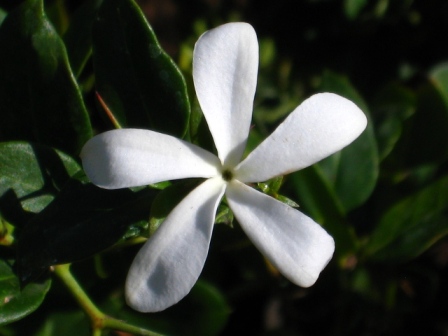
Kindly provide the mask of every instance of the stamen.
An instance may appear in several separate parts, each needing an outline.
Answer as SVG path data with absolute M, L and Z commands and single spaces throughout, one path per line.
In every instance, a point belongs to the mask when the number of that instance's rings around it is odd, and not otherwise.
M 222 177 L 224 181 L 229 182 L 233 179 L 233 172 L 231 170 L 227 169 L 224 169 L 222 173 Z

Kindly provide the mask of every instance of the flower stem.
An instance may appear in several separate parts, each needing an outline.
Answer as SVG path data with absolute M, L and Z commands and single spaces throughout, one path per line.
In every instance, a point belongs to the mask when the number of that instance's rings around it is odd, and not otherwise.
M 70 271 L 70 264 L 66 264 L 62 265 L 58 265 L 54 267 L 55 273 L 70 291 L 80 306 L 91 319 L 92 327 L 92 336 L 101 336 L 102 330 L 107 328 L 109 329 L 118 330 L 131 333 L 136 335 L 151 336 L 161 336 L 161 335 L 145 329 L 132 325 L 128 324 L 125 322 L 108 316 L 99 310 L 79 284 Z

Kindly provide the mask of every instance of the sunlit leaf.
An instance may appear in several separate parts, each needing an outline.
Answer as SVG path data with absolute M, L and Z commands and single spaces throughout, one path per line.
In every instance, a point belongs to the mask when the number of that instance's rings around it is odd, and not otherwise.
M 45 146 L 23 142 L 10 142 L 8 143 L 0 143 L 0 214 L 13 224 L 21 226 L 25 224 L 31 217 L 31 213 L 38 213 L 44 209 L 54 198 L 59 191 L 65 185 L 72 175 L 80 171 L 81 169 L 78 163 L 71 157 L 61 152 Z
M 38 283 L 30 283 L 21 290 L 19 280 L 13 271 L 11 265 L 4 260 L 0 260 L 0 325 L 10 323 L 20 319 L 30 314 L 40 306 L 44 299 L 51 285 L 51 280 L 47 278 Z

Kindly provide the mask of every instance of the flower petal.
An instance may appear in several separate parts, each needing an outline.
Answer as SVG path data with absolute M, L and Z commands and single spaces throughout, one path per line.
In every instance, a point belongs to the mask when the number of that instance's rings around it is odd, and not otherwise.
M 219 176 L 208 180 L 192 191 L 169 215 L 155 233 L 145 244 L 137 255 L 132 264 L 126 282 L 126 298 L 129 305 L 140 312 L 154 312 L 163 310 L 177 302 L 187 295 L 197 280 L 203 267 L 208 251 L 216 210 L 224 191 L 225 185 Z
M 195 177 L 210 177 L 215 176 L 219 173 L 220 167 L 219 159 L 212 154 L 194 145 L 171 136 L 147 130 L 129 129 L 120 129 L 102 133 L 89 140 L 83 148 L 80 155 L 82 159 L 84 170 L 91 181 L 98 186 L 109 189 L 140 186 L 167 180 Z
M 367 124 L 366 116 L 354 103 L 340 96 L 330 93 L 323 93 L 314 95 L 305 101 L 293 111 L 283 123 L 242 162 L 235 168 L 235 177 L 242 182 L 257 182 L 264 181 L 276 176 L 293 172 L 311 165 L 345 147 L 357 138 L 365 128 Z
M 257 79 L 258 61 L 258 42 L 254 29 L 248 23 L 229 23 L 204 33 L 195 45 L 193 61 L 193 78 L 198 99 L 214 139 L 219 157 L 225 166 L 234 167 L 239 161 L 244 151 L 249 131 Z
M 238 181 L 234 180 L 229 185 L 226 192 L 227 200 L 239 223 L 248 236 L 265 257 L 288 279 L 295 284 L 306 287 L 313 285 L 317 279 L 320 273 L 332 257 L 334 250 L 334 240 L 322 227 L 300 212 Z

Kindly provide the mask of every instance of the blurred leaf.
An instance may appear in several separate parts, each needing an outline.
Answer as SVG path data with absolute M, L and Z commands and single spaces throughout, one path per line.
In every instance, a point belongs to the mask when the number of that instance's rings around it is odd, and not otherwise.
M 334 186 L 335 192 L 345 210 L 348 211 L 362 205 L 371 194 L 376 184 L 379 172 L 379 163 L 378 152 L 372 122 L 370 119 L 368 109 L 364 101 L 350 83 L 347 78 L 329 71 L 323 73 L 321 89 L 323 91 L 336 93 L 354 102 L 366 115 L 369 120 L 366 130 L 352 143 L 334 155 L 327 159 L 323 160 L 317 164 L 322 167 L 324 172 Z
M 86 336 L 91 335 L 91 327 L 89 321 L 86 317 L 85 313 L 81 311 L 64 311 L 60 312 L 55 312 L 48 316 L 39 330 L 34 336 L 54 336 L 58 335 L 69 336 Z
M 38 275 L 41 271 L 52 265 L 69 263 L 86 258 L 111 246 L 119 240 L 126 232 L 129 226 L 143 221 L 147 222 L 149 215 L 149 208 L 155 191 L 146 187 L 135 193 L 129 189 L 109 190 L 99 188 L 88 182 L 84 176 L 76 176 L 80 179 L 73 178 L 62 190 L 49 206 L 24 227 L 19 240 L 18 263 L 20 277 L 23 282 Z
M 93 28 L 93 38 L 94 64 L 97 88 L 106 103 L 110 108 L 122 126 L 144 128 L 151 129 L 176 136 L 181 136 L 185 134 L 190 111 L 190 106 L 184 78 L 172 59 L 163 51 L 158 42 L 155 35 L 138 6 L 131 0 L 107 0 L 101 6 Z
M 0 9 L 0 26 L 7 15 L 7 12 L 1 8 Z
M 300 206 L 300 210 L 310 215 L 315 221 L 323 226 L 333 237 L 336 243 L 336 252 L 339 257 L 339 261 L 343 262 L 348 255 L 354 252 L 357 246 L 357 242 L 352 229 L 345 220 L 343 210 L 325 175 L 321 171 L 318 165 L 314 165 L 289 175 L 296 197 Z
M 53 199 L 60 189 L 65 185 L 72 175 L 81 170 L 77 162 L 69 156 L 63 153 L 42 145 L 26 143 L 27 142 L 12 142 L 8 143 L 0 143 L 0 214 L 10 222 L 15 225 L 22 226 L 29 220 L 30 215 L 26 213 L 38 213 L 44 209 Z
M 0 28 L 0 44 L 2 48 L 0 55 L 0 100 L 2 104 L 2 121 L 0 125 L 0 141 L 23 140 L 39 142 L 72 154 L 78 154 L 82 146 L 92 135 L 90 123 L 79 89 L 70 68 L 65 48 L 61 40 L 44 14 L 42 0 L 28 0 L 8 15 Z
M 367 5 L 368 1 L 366 0 L 344 0 L 344 13 L 346 17 L 352 20 L 357 18 L 359 14 L 366 5 Z
M 394 148 L 399 139 L 402 134 L 403 122 L 409 118 L 415 113 L 416 107 L 416 96 L 414 92 L 400 85 L 394 84 L 390 84 L 380 91 L 375 100 L 374 110 L 376 119 L 376 131 L 379 154 L 381 160 L 388 156 Z
M 124 306 L 122 300 L 107 305 L 108 310 L 114 309 L 111 313 L 131 324 L 152 330 L 163 334 L 193 336 L 199 335 L 204 336 L 219 335 L 227 320 L 230 312 L 230 309 L 222 294 L 214 287 L 210 284 L 202 280 L 198 280 L 195 285 L 187 296 L 177 304 L 162 312 L 147 314 L 138 313 Z
M 395 155 L 402 158 L 406 166 L 410 165 L 415 166 L 430 163 L 438 163 L 448 159 L 448 143 L 447 139 L 448 129 L 448 102 L 440 90 L 433 83 L 429 82 L 423 85 L 417 92 L 417 108 L 415 114 L 405 122 L 403 135 L 397 145 Z
M 443 95 L 446 101 L 448 101 L 448 63 L 444 63 L 435 67 L 430 73 L 430 79 L 432 82 L 438 89 Z
M 102 4 L 103 0 L 89 0 L 84 2 L 71 17 L 70 25 L 64 36 L 64 40 L 72 69 L 76 77 L 80 75 L 84 67 L 92 52 L 92 28 L 99 6 Z
M 10 265 L 5 261 L 0 259 L 0 325 L 10 323 L 20 319 L 28 315 L 37 309 L 43 301 L 51 285 L 51 280 L 48 278 L 44 281 L 40 283 L 30 283 L 21 290 L 19 280 L 13 271 Z
M 45 11 L 46 15 L 51 22 L 53 27 L 60 36 L 66 31 L 69 25 L 69 15 L 67 6 L 67 2 L 62 0 L 56 0 L 49 2 L 44 2 L 45 6 Z
M 259 47 L 260 51 L 259 54 L 259 58 L 260 68 L 266 68 L 272 65 L 274 62 L 276 58 L 276 50 L 275 41 L 271 38 L 266 38 L 259 40 Z
M 442 237 L 448 233 L 448 177 L 444 177 L 421 191 L 404 199 L 393 206 L 386 212 L 373 232 L 370 239 L 365 248 L 367 256 L 376 260 L 391 261 L 406 261 L 420 255 Z
M 0 216 L 0 247 L 1 245 L 5 246 L 9 246 L 13 245 L 14 241 L 14 235 L 15 227 L 13 226 L 5 220 Z

